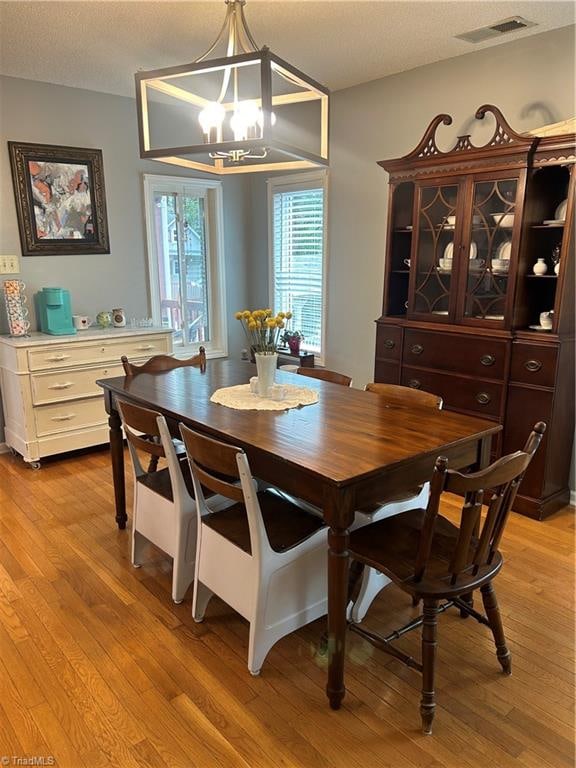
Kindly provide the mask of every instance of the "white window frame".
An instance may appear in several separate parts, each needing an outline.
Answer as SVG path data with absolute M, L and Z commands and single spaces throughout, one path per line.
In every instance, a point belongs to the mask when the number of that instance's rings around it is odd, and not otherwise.
M 325 168 L 320 170 L 303 173 L 297 173 L 279 177 L 272 177 L 267 180 L 268 228 L 269 297 L 270 307 L 274 301 L 274 284 L 275 280 L 274 271 L 273 202 L 274 194 L 283 192 L 322 188 L 323 192 L 323 253 L 322 276 L 322 317 L 321 348 L 320 355 L 315 354 L 315 363 L 321 366 L 324 365 L 326 351 L 327 321 L 328 312 L 327 303 L 328 261 L 328 172 Z M 280 307 L 274 307 L 274 311 L 286 311 L 292 308 Z
M 221 180 L 200 179 L 152 174 L 143 174 L 149 282 L 152 318 L 156 326 L 161 325 L 161 303 L 158 278 L 159 267 L 154 235 L 154 193 L 159 192 L 187 194 L 205 197 L 208 298 L 210 319 L 209 325 L 211 340 L 201 343 L 206 349 L 207 357 L 226 357 L 228 353 L 227 340 L 225 264 L 223 221 L 223 193 Z M 174 345 L 174 354 L 178 357 L 187 357 L 196 352 L 200 345 L 197 341 L 189 345 L 183 341 Z

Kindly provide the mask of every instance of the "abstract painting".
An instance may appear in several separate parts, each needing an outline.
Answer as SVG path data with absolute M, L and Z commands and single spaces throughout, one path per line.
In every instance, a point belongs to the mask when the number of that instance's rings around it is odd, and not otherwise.
M 102 158 L 101 150 L 8 142 L 23 256 L 42 255 L 104 253 L 110 253 L 108 234 Z

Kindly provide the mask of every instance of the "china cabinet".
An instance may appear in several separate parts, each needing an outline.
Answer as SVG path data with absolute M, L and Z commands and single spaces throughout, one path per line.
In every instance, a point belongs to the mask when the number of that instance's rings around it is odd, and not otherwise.
M 131 361 L 141 362 L 156 354 L 170 354 L 172 350 L 172 329 L 115 329 L 90 329 L 73 336 L 55 336 L 37 332 L 25 337 L 0 336 L 0 384 L 4 412 L 6 444 L 22 455 L 25 461 L 39 467 L 41 457 L 108 442 L 108 417 L 104 408 L 103 393 L 95 380 L 124 375 L 121 358 L 125 354 Z
M 379 163 L 389 174 L 388 234 L 385 265 L 383 314 L 377 321 L 375 381 L 403 384 L 442 395 L 446 409 L 482 415 L 503 424 L 503 431 L 493 445 L 493 454 L 518 449 L 537 420 L 547 421 L 549 431 L 522 484 L 514 509 L 531 517 L 542 518 L 569 502 L 568 484 L 574 427 L 574 214 L 576 151 L 574 134 L 540 137 L 515 133 L 495 106 L 483 105 L 476 113 L 477 120 L 494 119 L 494 133 L 485 146 L 475 147 L 469 135 L 459 136 L 451 151 L 440 151 L 435 140 L 439 126 L 452 124 L 449 115 L 438 115 L 430 124 L 417 148 L 404 157 Z

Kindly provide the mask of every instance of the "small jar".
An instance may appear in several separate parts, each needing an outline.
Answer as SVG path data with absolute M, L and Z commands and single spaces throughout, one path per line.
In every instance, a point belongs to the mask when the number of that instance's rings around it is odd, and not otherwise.
M 548 270 L 548 267 L 546 263 L 544 258 L 538 258 L 536 263 L 534 264 L 533 269 L 534 274 L 540 276 L 546 274 Z
M 112 318 L 114 327 L 126 327 L 126 317 L 125 312 L 123 308 L 117 308 L 112 310 Z
M 554 266 L 554 273 L 557 275 L 559 275 L 560 267 L 560 263 L 558 260 Z

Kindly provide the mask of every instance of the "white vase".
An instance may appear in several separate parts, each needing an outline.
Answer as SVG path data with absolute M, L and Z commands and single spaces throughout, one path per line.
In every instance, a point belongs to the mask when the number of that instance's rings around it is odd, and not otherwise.
M 258 377 L 258 394 L 262 397 L 267 397 L 269 389 L 274 383 L 275 372 L 277 367 L 277 353 L 255 353 L 255 357 Z
M 533 271 L 535 275 L 543 275 L 547 273 L 548 269 L 547 265 L 544 258 L 538 258 L 536 262 L 533 267 Z
M 559 275 L 560 267 L 560 263 L 559 261 L 555 264 L 554 269 L 554 271 L 556 275 Z

